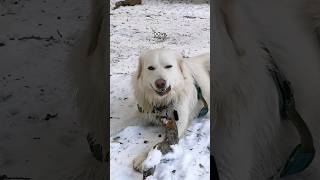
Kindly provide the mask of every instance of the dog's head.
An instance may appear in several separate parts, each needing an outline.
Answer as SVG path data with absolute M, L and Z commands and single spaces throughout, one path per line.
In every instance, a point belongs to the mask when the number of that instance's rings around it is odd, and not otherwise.
M 140 93 L 143 93 L 146 98 L 148 99 L 152 98 L 152 101 L 157 100 L 170 99 L 176 92 L 179 89 L 183 86 L 183 82 L 185 78 L 184 73 L 185 66 L 183 67 L 181 55 L 172 50 L 164 49 L 153 49 L 155 50 L 150 50 L 140 56 L 139 61 L 138 70 L 136 74 L 135 78 L 138 88 L 140 88 Z

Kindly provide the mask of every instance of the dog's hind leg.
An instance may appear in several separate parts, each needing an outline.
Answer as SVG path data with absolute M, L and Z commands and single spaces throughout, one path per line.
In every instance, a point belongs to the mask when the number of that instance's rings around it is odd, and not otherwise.
M 106 54 L 106 27 L 107 25 L 105 21 L 106 9 L 106 1 L 102 0 L 91 0 L 91 8 L 90 21 L 86 30 L 72 53 L 68 66 L 68 70 L 72 79 L 72 89 L 74 92 L 81 122 L 86 131 L 89 133 L 88 140 L 90 143 L 92 152 L 94 151 L 95 157 L 101 160 L 106 160 L 108 148 L 107 147 L 107 111 L 106 107 L 107 99 L 107 89 Z M 100 150 L 100 155 L 95 154 Z M 98 143 L 99 146 L 91 146 Z

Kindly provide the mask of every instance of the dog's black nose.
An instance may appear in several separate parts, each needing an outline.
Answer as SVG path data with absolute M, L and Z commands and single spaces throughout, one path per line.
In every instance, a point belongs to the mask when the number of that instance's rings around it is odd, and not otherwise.
M 161 89 L 165 88 L 166 84 L 166 81 L 163 79 L 159 79 L 155 81 L 155 84 L 158 89 Z

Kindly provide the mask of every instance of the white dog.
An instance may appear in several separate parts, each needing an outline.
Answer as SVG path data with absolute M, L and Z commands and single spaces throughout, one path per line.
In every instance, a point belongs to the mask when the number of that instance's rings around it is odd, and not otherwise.
M 107 76 L 107 61 L 106 57 L 107 43 L 107 32 L 106 11 L 107 5 L 105 0 L 90 0 L 90 13 L 88 25 L 71 53 L 68 63 L 67 71 L 71 80 L 70 88 L 76 100 L 76 105 L 78 109 L 80 121 L 85 130 L 92 154 L 98 161 L 93 159 L 89 159 L 78 167 L 76 172 L 82 175 L 80 176 L 75 175 L 77 179 L 85 179 L 100 180 L 107 179 L 107 156 L 108 151 L 107 114 Z
M 187 59 L 183 59 L 180 54 L 172 50 L 164 49 L 153 49 L 142 54 L 139 59 L 138 71 L 136 73 L 133 79 L 134 92 L 138 106 L 140 118 L 151 122 L 157 125 L 161 125 L 161 117 L 165 116 L 169 116 L 173 113 L 176 120 L 179 138 L 184 134 L 191 120 L 197 117 L 199 113 L 206 114 L 208 111 L 210 104 L 210 74 L 209 76 L 210 59 L 209 54 L 205 54 Z M 146 158 L 148 151 L 134 159 L 133 165 L 135 170 L 143 171 L 142 163 Z
M 263 180 L 283 177 L 284 179 L 315 180 L 320 179 L 320 113 L 319 109 L 320 91 L 320 2 L 311 0 L 292 0 L 288 1 L 270 0 L 249 1 L 245 0 L 216 0 L 213 8 L 215 49 L 214 54 L 212 81 L 212 107 L 215 124 L 212 134 L 213 147 L 219 176 L 221 180 Z M 278 91 L 279 87 L 278 82 L 283 83 L 288 80 L 292 85 L 291 92 L 294 96 L 296 110 L 308 127 L 309 132 L 295 112 L 291 111 L 287 119 L 283 119 L 283 109 L 286 105 L 283 100 L 291 98 L 288 90 Z M 295 158 L 289 159 L 291 153 L 297 145 L 302 142 L 304 150 L 297 153 Z M 269 72 L 270 65 L 285 77 L 276 81 L 273 74 Z M 313 155 L 313 161 L 309 164 Z M 315 154 L 311 155 L 314 149 Z

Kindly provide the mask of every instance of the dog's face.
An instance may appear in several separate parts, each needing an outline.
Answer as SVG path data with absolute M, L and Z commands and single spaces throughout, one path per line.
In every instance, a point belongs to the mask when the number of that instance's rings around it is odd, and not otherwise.
M 137 75 L 137 79 L 142 87 L 146 93 L 159 99 L 169 96 L 180 86 L 184 79 L 182 70 L 180 66 L 180 63 L 182 60 L 181 56 L 174 51 L 170 50 L 162 49 L 154 49 L 156 50 L 151 50 L 147 52 L 140 56 L 138 70 Z

